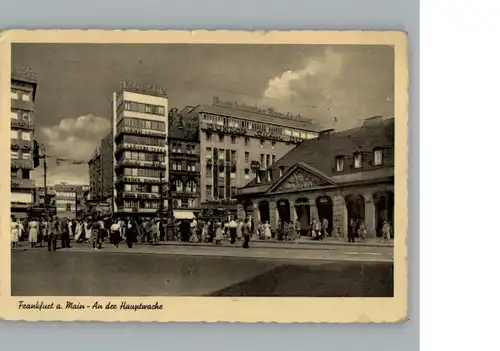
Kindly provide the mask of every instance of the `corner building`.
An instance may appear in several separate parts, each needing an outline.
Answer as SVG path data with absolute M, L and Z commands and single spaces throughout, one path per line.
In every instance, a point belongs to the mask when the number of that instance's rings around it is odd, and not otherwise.
M 28 210 L 35 202 L 34 196 L 35 192 L 35 182 L 32 178 L 32 172 L 34 168 L 33 154 L 34 148 L 34 143 L 33 139 L 35 126 L 34 122 L 35 100 L 37 85 L 36 74 L 29 69 L 13 68 L 11 74 L 11 128 L 10 132 L 11 144 L 11 214 L 18 218 L 23 218 L 27 216 Z
M 168 99 L 164 89 L 151 86 L 122 82 L 122 91 L 113 93 L 113 151 L 114 157 L 112 162 L 114 171 L 113 182 L 113 213 L 119 215 L 134 214 L 144 216 L 155 215 L 160 207 L 160 191 L 167 182 L 168 178 L 168 160 L 165 156 L 167 149 L 166 141 L 168 129 Z
M 309 139 L 315 139 L 318 135 L 317 128 L 311 121 L 296 115 L 280 113 L 272 109 L 263 109 L 234 102 L 224 102 L 215 97 L 211 105 L 199 105 L 195 107 L 187 107 L 181 112 L 192 118 L 198 117 L 200 126 L 200 153 L 201 167 L 200 171 L 201 201 L 202 209 L 210 211 L 223 210 L 227 214 L 236 214 L 237 209 L 235 196 L 237 188 L 242 187 L 254 179 L 258 171 L 262 171 L 272 166 L 278 160 L 303 141 Z

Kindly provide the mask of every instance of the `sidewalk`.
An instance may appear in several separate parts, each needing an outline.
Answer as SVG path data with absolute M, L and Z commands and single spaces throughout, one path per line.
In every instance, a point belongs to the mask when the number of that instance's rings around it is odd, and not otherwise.
M 254 247 L 265 248 L 276 248 L 299 249 L 328 249 L 337 246 L 366 247 L 393 247 L 393 241 L 384 243 L 379 239 L 368 239 L 364 241 L 359 241 L 352 243 L 334 238 L 327 238 L 322 241 L 317 241 L 306 238 L 302 238 L 297 241 L 280 241 L 275 239 L 267 240 L 251 240 L 250 245 Z M 166 241 L 158 243 L 158 245 L 171 245 L 194 246 L 214 246 L 214 243 L 203 242 L 201 243 L 196 243 L 172 241 Z M 223 241 L 223 246 L 231 246 L 227 240 Z M 242 244 L 238 240 L 235 245 Z

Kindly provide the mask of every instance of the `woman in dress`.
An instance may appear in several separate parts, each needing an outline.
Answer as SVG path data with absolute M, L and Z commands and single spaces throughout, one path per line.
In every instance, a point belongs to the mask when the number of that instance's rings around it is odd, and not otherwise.
M 16 247 L 18 247 L 19 239 L 19 225 L 14 216 L 12 216 L 11 219 L 11 244 L 13 248 Z
M 264 225 L 264 234 L 265 240 L 270 240 L 272 237 L 271 227 L 268 221 L 266 221 Z
M 221 222 L 217 222 L 216 226 L 215 235 L 215 244 L 220 245 L 223 239 L 223 233 L 222 224 Z
M 91 242 L 92 234 L 92 225 L 91 220 L 89 217 L 85 223 L 84 223 L 85 241 L 86 243 L 90 243 Z
M 387 221 L 384 221 L 382 228 L 382 237 L 384 241 L 390 241 L 391 239 L 391 227 L 390 223 L 386 220 Z
M 111 226 L 110 231 L 112 232 L 110 233 L 111 243 L 117 248 L 118 248 L 120 240 L 120 225 L 117 220 L 114 220 L 112 225 Z
M 39 226 L 37 221 L 33 219 L 32 220 L 28 222 L 28 234 L 29 232 L 28 239 L 29 243 L 32 248 L 35 248 L 38 240 L 38 234 Z
M 367 232 L 366 227 L 363 221 L 360 221 L 358 229 L 358 236 L 362 242 L 363 241 L 364 241 L 366 237 Z

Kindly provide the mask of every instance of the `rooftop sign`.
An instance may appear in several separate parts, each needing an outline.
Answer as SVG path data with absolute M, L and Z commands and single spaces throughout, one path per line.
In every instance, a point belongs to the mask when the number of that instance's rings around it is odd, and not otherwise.
M 126 90 L 130 90 L 138 93 L 147 94 L 153 94 L 166 96 L 167 92 L 165 88 L 153 86 L 153 85 L 146 84 L 134 83 L 130 81 L 124 81 L 126 80 L 122 81 L 121 82 L 121 88 Z
M 300 114 L 284 113 L 278 112 L 271 108 L 264 109 L 256 106 L 252 106 L 244 104 L 240 102 L 223 101 L 218 98 L 220 97 L 214 96 L 212 105 L 215 106 L 224 107 L 244 111 L 256 113 L 288 120 L 290 120 L 307 123 L 312 123 L 312 120 L 301 116 Z

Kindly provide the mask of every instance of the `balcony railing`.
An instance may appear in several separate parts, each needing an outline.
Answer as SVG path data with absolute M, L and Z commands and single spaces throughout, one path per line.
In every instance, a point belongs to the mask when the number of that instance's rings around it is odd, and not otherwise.
M 137 160 L 126 159 L 122 158 L 123 159 L 118 160 L 114 168 L 118 168 L 126 166 L 132 166 L 148 168 L 163 169 L 167 168 L 166 167 L 166 162 L 153 161 Z
M 123 192 L 122 194 L 118 193 L 118 197 L 126 198 L 143 199 L 158 199 L 160 198 L 160 194 L 156 193 L 133 192 Z
M 166 147 L 164 146 L 162 147 L 158 146 L 146 145 L 127 143 L 119 143 L 117 146 L 117 151 L 127 150 L 136 151 L 140 151 L 153 152 L 165 154 L 166 152 Z
M 21 120 L 11 119 L 11 126 L 14 127 L 20 128 L 27 129 L 31 130 L 34 129 L 34 124 L 32 123 L 34 122 Z
M 146 129 L 127 127 L 122 126 L 118 128 L 116 133 L 117 137 L 122 133 L 147 136 L 160 137 L 165 138 L 166 136 L 166 132 L 164 131 L 155 131 Z
M 195 198 L 200 197 L 200 193 L 198 192 L 194 192 L 183 190 L 179 191 L 175 190 L 177 191 L 172 191 L 171 194 L 172 197 L 190 197 Z
M 164 178 L 161 180 L 160 178 L 156 178 L 139 176 L 127 176 L 121 175 L 116 178 L 116 182 L 119 183 L 142 183 L 155 184 L 159 184 L 162 182 L 167 184 L 168 180 Z
M 17 139 L 11 139 L 11 149 L 14 150 L 25 150 L 27 151 L 32 149 L 33 142 L 32 141 Z
M 11 188 L 20 189 L 30 189 L 35 187 L 35 180 L 31 179 L 19 179 L 11 178 Z
M 11 160 L 11 168 L 18 169 L 23 169 L 30 170 L 34 168 L 34 165 L 32 160 Z

